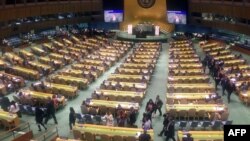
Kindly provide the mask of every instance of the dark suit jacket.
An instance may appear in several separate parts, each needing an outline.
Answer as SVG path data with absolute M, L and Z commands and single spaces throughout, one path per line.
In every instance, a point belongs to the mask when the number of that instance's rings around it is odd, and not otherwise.
M 194 140 L 193 137 L 184 137 L 183 136 L 182 141 L 193 141 Z

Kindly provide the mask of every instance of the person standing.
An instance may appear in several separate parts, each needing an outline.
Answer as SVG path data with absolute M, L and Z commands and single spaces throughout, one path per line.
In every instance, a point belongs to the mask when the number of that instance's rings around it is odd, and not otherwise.
M 163 115 L 164 119 L 163 124 L 163 128 L 161 132 L 160 131 L 160 135 L 159 133 L 158 136 L 162 136 L 162 135 L 165 131 L 168 125 L 169 121 L 169 113 L 167 113 Z
M 171 138 L 173 141 L 177 141 L 175 139 L 175 123 L 172 117 L 169 117 L 169 122 L 165 132 L 166 137 L 166 141 L 167 141 Z
M 21 112 L 20 111 L 19 105 L 14 101 L 10 101 L 12 102 L 9 104 L 11 104 L 9 108 L 9 112 L 13 114 L 17 114 L 20 119 L 22 116 Z
M 228 101 L 229 104 L 231 101 L 231 95 L 236 89 L 235 84 L 233 84 L 233 82 L 229 80 L 229 83 L 226 90 L 227 90 L 228 96 L 227 95 Z
M 72 130 L 72 124 L 74 127 L 76 119 L 75 112 L 73 108 L 74 107 L 70 107 L 69 121 L 70 130 Z
M 133 107 L 130 108 L 129 120 L 129 124 L 131 127 L 135 125 L 134 124 L 136 121 L 136 113 Z
M 35 113 L 35 120 L 38 126 L 39 130 L 37 131 L 41 131 L 41 126 L 39 125 L 42 125 L 43 126 L 46 131 L 47 129 L 43 123 L 43 121 L 44 113 L 42 109 L 39 109 L 41 108 L 37 105 L 39 104 L 36 104 Z
M 57 120 L 55 116 L 55 109 L 54 105 L 55 105 L 53 100 L 49 97 L 48 100 L 48 102 L 46 106 L 47 110 L 45 121 L 45 124 L 47 124 L 47 123 L 51 116 L 52 116 L 52 117 L 54 120 L 55 124 L 59 124 L 57 122 Z
M 157 109 L 159 111 L 160 115 L 161 117 L 162 115 L 162 111 L 161 110 L 163 103 L 158 94 L 155 101 L 154 115 L 155 113 L 156 115 Z

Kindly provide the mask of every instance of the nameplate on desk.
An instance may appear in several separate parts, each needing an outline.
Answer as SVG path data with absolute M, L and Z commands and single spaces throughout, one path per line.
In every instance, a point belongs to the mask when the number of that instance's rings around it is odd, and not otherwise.
M 224 141 L 234 140 L 245 141 L 249 140 L 250 136 L 250 125 L 225 125 L 224 128 Z

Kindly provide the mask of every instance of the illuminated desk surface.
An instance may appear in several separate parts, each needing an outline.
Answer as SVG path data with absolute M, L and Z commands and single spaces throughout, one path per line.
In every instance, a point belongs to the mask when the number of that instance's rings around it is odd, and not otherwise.
M 143 80 L 143 77 L 147 80 L 151 79 L 150 78 L 150 76 L 149 75 L 145 76 L 147 75 L 132 75 L 118 74 L 111 74 L 108 78 L 108 79 L 121 78 L 126 78 L 139 79 Z
M 124 96 L 127 97 L 125 96 L 135 97 L 136 96 L 143 97 L 144 93 L 145 92 L 141 92 L 127 91 L 122 91 L 110 90 L 100 89 L 95 91 L 97 92 L 95 93 L 99 94 L 108 95 L 120 96 Z
M 187 79 L 191 80 L 196 79 L 209 79 L 209 76 L 207 75 L 192 75 L 190 76 L 170 76 L 169 75 L 168 80 L 182 80 Z
M 167 84 L 168 89 L 169 87 L 182 88 L 204 88 L 215 89 L 214 85 L 206 83 L 200 83 L 198 84 L 193 83 L 189 84 Z
M 211 96 L 215 96 L 215 93 L 166 93 L 167 98 L 170 99 L 206 99 L 210 97 Z
M 7 121 L 9 123 L 13 122 L 16 128 L 20 123 L 20 121 L 17 115 L 18 114 L 12 114 L 8 112 L 6 112 L 1 109 L 0 110 L 0 121 L 3 120 Z
M 111 136 L 117 136 L 115 135 L 122 136 L 129 136 L 138 137 L 142 132 L 143 134 L 143 129 L 141 128 L 134 128 L 116 127 L 106 126 L 102 125 L 84 124 L 76 124 L 73 128 L 73 130 L 77 130 L 83 132 L 81 133 L 89 132 L 96 135 L 105 134 Z M 147 130 L 147 133 L 150 134 L 150 135 L 152 139 L 151 141 L 152 141 L 154 137 L 154 133 L 152 129 L 151 130 Z
M 206 140 L 206 141 L 210 140 L 208 141 L 212 140 L 210 141 L 215 140 L 224 140 L 224 132 L 222 131 L 186 131 L 188 132 L 184 131 L 178 131 L 177 135 L 178 141 L 182 141 L 182 138 L 185 137 L 186 137 L 187 133 L 190 133 L 191 135 L 192 138 L 193 136 L 194 141 Z
M 119 104 L 123 109 L 129 110 L 132 106 L 135 110 L 139 110 L 140 106 L 139 105 L 139 103 L 129 102 L 127 102 L 113 101 L 101 100 L 91 99 L 88 104 L 87 100 L 86 103 L 88 106 L 99 107 L 103 106 L 113 108 L 117 108 Z
M 135 85 L 135 88 L 146 89 L 147 88 L 147 84 L 146 83 L 142 83 L 130 82 L 119 82 L 120 84 L 122 87 L 126 86 L 130 87 L 134 87 L 132 86 Z M 108 85 L 110 82 L 112 86 L 116 86 L 116 85 L 118 82 L 114 81 L 106 81 L 104 82 L 106 86 L 107 85 Z
M 211 104 L 176 104 L 172 105 L 166 104 L 166 110 L 168 113 L 170 109 L 176 109 L 178 111 L 183 110 L 187 110 L 187 111 L 191 109 L 196 109 L 196 111 L 203 110 L 207 111 L 208 112 L 220 112 L 225 110 L 226 108 L 226 106 L 225 105 Z

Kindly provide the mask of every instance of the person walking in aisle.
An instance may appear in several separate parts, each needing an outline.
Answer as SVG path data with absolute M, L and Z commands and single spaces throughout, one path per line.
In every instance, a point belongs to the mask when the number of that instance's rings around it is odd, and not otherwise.
M 51 115 L 54 120 L 55 124 L 58 124 L 55 114 L 55 105 L 53 100 L 49 97 L 48 100 L 48 102 L 46 106 L 47 110 L 45 121 L 45 123 L 46 125 L 48 121 L 51 117 Z
M 164 119 L 163 124 L 163 128 L 161 132 L 160 131 L 160 135 L 159 133 L 158 136 L 162 136 L 162 135 L 165 131 L 169 122 L 169 113 L 167 113 L 163 115 Z
M 47 129 L 43 123 L 44 113 L 42 109 L 40 109 L 39 105 L 38 107 L 38 102 L 36 105 L 35 112 L 35 120 L 38 126 L 39 130 L 37 131 L 41 131 L 41 126 L 39 125 L 42 125 L 46 131 Z
M 160 115 L 161 117 L 162 115 L 162 111 L 161 110 L 163 103 L 158 94 L 155 101 L 154 115 L 155 113 L 156 115 L 157 109 L 159 111 Z
M 177 141 L 175 139 L 175 123 L 172 117 L 170 117 L 169 120 L 169 122 L 165 132 L 166 140 L 167 141 L 171 138 L 173 141 Z
M 70 107 L 69 121 L 70 130 L 72 130 L 72 124 L 74 127 L 76 119 L 75 112 L 73 108 L 74 107 Z

